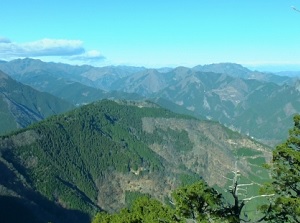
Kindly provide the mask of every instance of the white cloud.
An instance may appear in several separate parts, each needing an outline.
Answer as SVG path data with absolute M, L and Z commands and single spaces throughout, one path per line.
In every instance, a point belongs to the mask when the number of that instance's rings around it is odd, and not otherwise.
M 84 61 L 93 62 L 101 61 L 105 59 L 105 58 L 99 51 L 95 50 L 90 50 L 92 51 L 88 51 L 82 54 L 78 55 L 71 56 L 69 59 L 74 60 Z
M 23 43 L 19 43 L 11 42 L 6 38 L 0 38 L 0 57 L 6 57 L 4 58 L 15 57 L 28 57 L 51 56 L 68 56 L 81 54 L 85 52 L 82 41 L 78 40 L 74 40 L 52 39 L 44 39 L 32 42 Z
M 29 53 L 35 56 L 63 56 L 80 54 L 84 52 L 85 51 L 82 45 L 82 41 L 78 40 L 72 40 L 52 39 L 44 39 L 33 42 L 32 42 L 27 43 L 19 45 L 26 51 L 24 52 Z
M 103 60 L 106 58 L 98 51 L 94 50 L 86 51 L 83 46 L 83 42 L 80 40 L 51 39 L 43 39 L 31 42 L 21 43 L 11 42 L 8 38 L 0 37 L 0 59 L 2 58 L 4 59 L 26 57 L 63 57 L 63 59 L 71 60 L 75 61 L 92 62 Z

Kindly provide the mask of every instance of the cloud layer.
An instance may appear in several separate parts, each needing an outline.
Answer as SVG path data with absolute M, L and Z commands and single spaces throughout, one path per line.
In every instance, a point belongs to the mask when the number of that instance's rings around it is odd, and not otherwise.
M 82 61 L 101 60 L 105 58 L 100 52 L 96 50 L 86 51 L 83 46 L 83 42 L 79 40 L 52 39 L 47 39 L 47 38 L 31 42 L 22 43 L 18 43 L 12 42 L 7 38 L 3 37 L 0 37 L 0 58 L 5 58 L 5 59 L 9 58 L 32 57 L 41 57 L 58 56 L 62 56 L 66 59 Z

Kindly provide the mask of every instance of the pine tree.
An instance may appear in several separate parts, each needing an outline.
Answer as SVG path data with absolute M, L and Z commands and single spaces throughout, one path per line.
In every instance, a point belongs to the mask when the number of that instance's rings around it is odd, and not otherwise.
M 294 127 L 289 132 L 289 136 L 287 140 L 283 143 L 277 146 L 273 153 L 273 158 L 272 163 L 270 167 L 272 172 L 272 181 L 267 188 L 270 193 L 274 193 L 274 195 L 270 200 L 271 202 L 269 207 L 264 207 L 267 214 L 266 220 L 270 222 L 300 222 L 300 115 L 296 115 L 294 118 Z
M 218 193 L 215 189 L 209 187 L 205 181 L 201 180 L 201 181 L 195 183 L 191 185 L 185 186 L 176 190 L 173 194 L 174 202 L 178 214 L 183 218 L 189 219 L 194 222 L 214 222 L 218 219 L 220 219 L 220 209 L 222 209 L 223 199 L 222 195 Z

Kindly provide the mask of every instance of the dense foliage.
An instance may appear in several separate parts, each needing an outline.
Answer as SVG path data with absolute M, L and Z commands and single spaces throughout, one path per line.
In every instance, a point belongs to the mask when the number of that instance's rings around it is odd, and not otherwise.
M 149 223 L 164 222 L 183 222 L 176 215 L 176 211 L 169 206 L 163 204 L 157 200 L 146 197 L 140 197 L 134 202 L 130 209 L 122 209 L 119 213 L 114 214 L 98 213 L 91 223 L 131 223 L 136 222 L 134 223 L 145 222 Z
M 203 222 L 207 222 L 213 219 L 218 221 L 225 220 L 222 216 L 221 210 L 222 202 L 222 195 L 210 187 L 202 180 L 189 186 L 185 186 L 178 189 L 173 193 L 173 201 L 170 202 L 170 205 L 165 205 L 157 200 L 147 197 L 141 197 L 136 200 L 130 208 L 123 209 L 123 210 L 116 214 L 98 213 L 92 223 L 112 222 L 121 223 L 145 222 L 149 223 L 170 222 L 186 222 L 187 219 L 200 221 Z
M 272 177 L 273 181 L 268 186 L 265 190 L 270 191 L 268 192 L 274 194 L 269 201 L 271 201 L 270 206 L 264 206 L 267 215 L 266 219 L 270 222 L 300 222 L 300 115 L 296 115 L 294 118 L 294 127 L 290 130 L 288 139 L 283 143 L 277 146 L 273 153 L 273 158 L 272 163 L 270 167 L 272 171 Z
M 191 219 L 196 220 L 201 222 L 204 221 L 208 221 L 214 219 L 220 219 L 222 214 L 221 213 L 223 203 L 222 195 L 212 188 L 207 185 L 204 181 L 199 181 L 197 183 L 177 189 L 173 194 L 174 202 L 176 210 L 181 219 Z

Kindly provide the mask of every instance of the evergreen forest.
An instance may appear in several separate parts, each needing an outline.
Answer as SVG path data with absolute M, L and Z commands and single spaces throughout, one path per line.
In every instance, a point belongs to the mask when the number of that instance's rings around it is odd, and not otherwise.
M 289 137 L 274 150 L 246 136 L 241 135 L 215 122 L 196 119 L 190 116 L 177 114 L 148 101 L 102 100 L 75 109 L 66 113 L 52 116 L 25 128 L 0 137 L 0 210 L 1 222 L 50 222 L 55 223 L 76 222 L 91 223 L 110 222 L 269 222 L 300 222 L 300 203 L 300 172 L 300 115 L 294 116 L 294 126 L 289 133 Z

